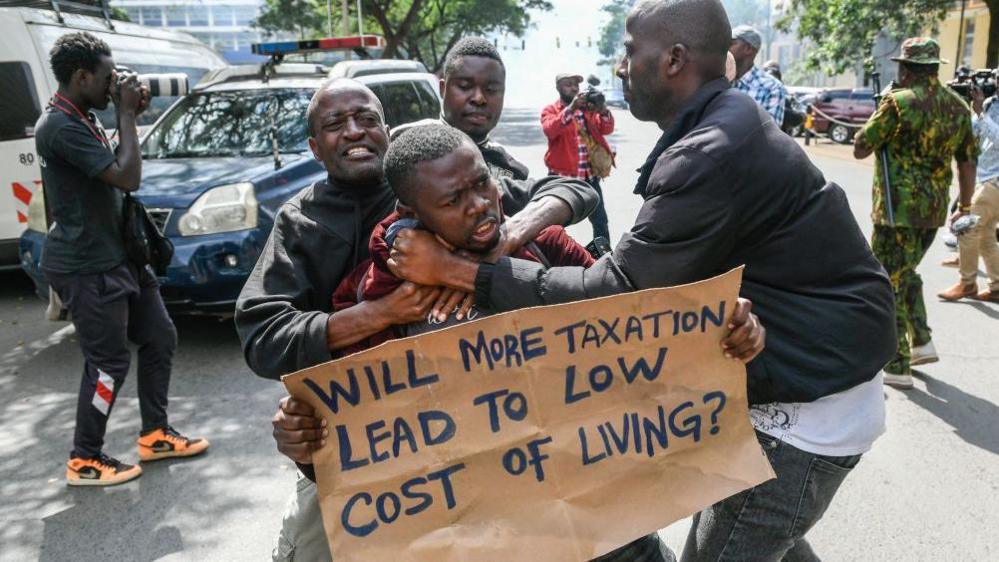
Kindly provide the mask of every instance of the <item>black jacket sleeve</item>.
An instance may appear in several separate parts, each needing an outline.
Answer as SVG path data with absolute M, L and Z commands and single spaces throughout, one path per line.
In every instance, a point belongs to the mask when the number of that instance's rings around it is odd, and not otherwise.
M 546 270 L 538 264 L 508 258 L 500 259 L 495 266 L 482 265 L 476 282 L 476 300 L 499 312 L 523 307 L 568 302 L 620 293 L 631 290 L 679 285 L 710 277 L 723 269 L 737 237 L 732 235 L 731 197 L 728 184 L 707 157 L 695 150 L 682 150 L 670 155 L 670 167 L 680 167 L 688 173 L 660 175 L 668 179 L 657 186 L 641 208 L 632 230 L 624 235 L 613 252 L 603 257 L 588 269 L 576 267 L 554 267 Z
M 501 178 L 499 182 L 503 195 L 502 199 L 504 212 L 508 215 L 513 215 L 520 211 L 532 201 L 536 201 L 547 196 L 553 196 L 562 200 L 570 207 L 572 214 L 569 224 L 575 224 L 587 218 L 596 208 L 599 202 L 599 196 L 593 186 L 583 180 L 554 176 L 548 176 L 540 179 L 529 178 L 525 180 L 518 180 L 510 178 Z
M 247 364 L 258 376 L 277 380 L 283 375 L 328 361 L 332 358 L 327 343 L 327 322 L 331 305 L 320 298 L 320 289 L 309 275 L 316 269 L 309 258 L 311 254 L 304 245 L 312 236 L 303 236 L 302 229 L 308 229 L 311 223 L 295 206 L 285 205 L 277 215 L 272 232 L 236 303 L 235 323 Z M 335 246 L 326 253 L 331 261 L 335 261 L 337 252 Z M 326 295 L 326 301 L 330 301 L 331 295 Z

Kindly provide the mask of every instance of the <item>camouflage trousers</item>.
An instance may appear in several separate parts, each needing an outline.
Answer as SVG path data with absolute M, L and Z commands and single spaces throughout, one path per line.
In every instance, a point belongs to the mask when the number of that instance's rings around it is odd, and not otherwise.
M 888 273 L 894 292 L 898 345 L 895 357 L 885 367 L 885 371 L 894 374 L 910 374 L 910 346 L 919 346 L 928 343 L 931 338 L 923 296 L 923 282 L 916 269 L 933 241 L 936 233 L 936 228 L 893 227 L 875 224 L 871 243 L 873 252 Z

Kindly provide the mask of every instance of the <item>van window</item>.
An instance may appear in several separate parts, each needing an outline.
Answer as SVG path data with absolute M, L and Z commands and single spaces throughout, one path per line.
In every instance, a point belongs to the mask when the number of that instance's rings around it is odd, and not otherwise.
M 178 67 L 167 66 L 134 64 L 136 65 L 126 65 L 130 71 L 141 74 L 183 73 L 187 75 L 189 88 L 193 88 L 207 72 L 207 68 Z M 147 126 L 153 124 L 179 97 L 169 97 L 161 96 L 152 98 L 150 105 L 144 113 L 138 117 L 137 122 L 138 126 Z M 106 110 L 96 112 L 105 128 L 112 129 L 117 129 L 116 111 L 112 103 Z
M 441 112 L 440 101 L 430 85 L 422 81 L 414 82 L 417 93 L 421 100 L 423 107 L 424 118 L 437 118 Z
M 0 84 L 4 84 L 4 99 L 0 107 L 0 141 L 4 141 L 28 138 L 33 135 L 34 126 L 40 114 L 41 109 L 35 88 L 31 69 L 27 62 L 0 62 Z
M 428 106 L 424 101 L 422 95 L 417 93 L 419 83 L 407 82 L 396 82 L 384 83 L 373 89 L 385 108 L 387 122 L 392 127 L 428 118 L 435 119 L 439 117 L 440 111 L 439 105 Z
M 836 100 L 849 99 L 851 91 L 847 90 L 830 90 L 825 93 L 822 99 L 822 103 L 828 103 Z
M 384 97 L 382 101 L 388 114 L 387 118 L 390 126 L 394 126 L 419 120 L 423 118 L 423 112 L 420 100 L 415 90 L 410 82 L 383 83 Z

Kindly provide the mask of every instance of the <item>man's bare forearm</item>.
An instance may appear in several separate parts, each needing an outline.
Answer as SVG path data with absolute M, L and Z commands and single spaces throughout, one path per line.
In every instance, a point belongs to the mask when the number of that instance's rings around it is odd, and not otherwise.
M 975 187 L 977 162 L 973 160 L 958 162 L 959 203 L 960 208 L 964 210 L 970 207 Z
M 380 309 L 376 301 L 364 301 L 352 307 L 330 314 L 327 323 L 327 341 L 330 351 L 336 351 L 363 340 L 388 328 L 392 325 L 391 318 Z
M 506 234 L 509 241 L 514 247 L 521 247 L 534 239 L 547 227 L 566 224 L 572 217 L 572 209 L 567 203 L 558 197 L 547 196 L 530 203 L 521 211 L 506 221 Z
M 141 179 L 141 155 L 138 137 L 136 113 L 127 111 L 118 111 L 118 130 L 119 144 L 116 150 L 116 163 L 120 171 L 117 175 L 120 180 L 115 185 L 124 191 L 129 192 L 138 190 Z

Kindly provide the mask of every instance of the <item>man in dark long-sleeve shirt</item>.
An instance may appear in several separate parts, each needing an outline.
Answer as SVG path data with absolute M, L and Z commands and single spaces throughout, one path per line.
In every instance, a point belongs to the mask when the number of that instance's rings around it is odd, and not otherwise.
M 684 560 L 715 560 L 737 555 L 753 559 L 815 559 L 804 535 L 822 516 L 844 478 L 885 428 L 880 371 L 896 348 L 891 284 L 862 235 L 840 187 L 826 181 L 800 148 L 751 100 L 731 89 L 723 76 L 731 30 L 722 4 L 715 0 L 641 1 L 629 15 L 621 75 L 632 113 L 641 120 L 657 122 L 664 132 L 641 171 L 636 192 L 646 200 L 630 233 L 626 233 L 613 252 L 588 269 L 560 267 L 545 270 L 532 263 L 506 258 L 480 265 L 451 254 L 420 232 L 405 231 L 396 238 L 390 265 L 399 277 L 427 285 L 442 285 L 475 292 L 476 302 L 500 310 L 583 299 L 639 289 L 676 285 L 708 278 L 745 263 L 742 295 L 750 299 L 768 333 L 767 349 L 747 366 L 751 417 L 778 478 L 722 501 L 696 516 L 683 554 Z M 821 480 L 811 476 L 816 465 L 825 466 Z

